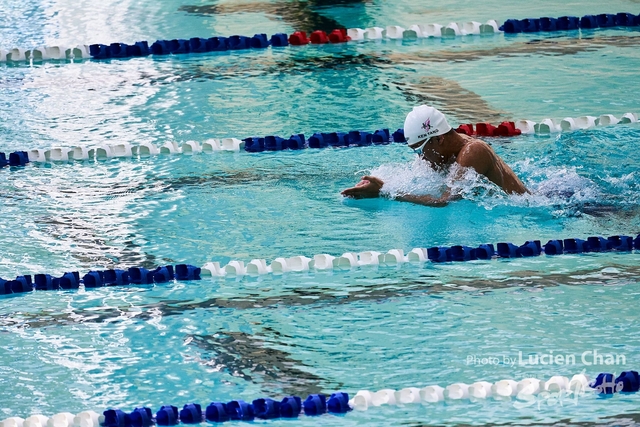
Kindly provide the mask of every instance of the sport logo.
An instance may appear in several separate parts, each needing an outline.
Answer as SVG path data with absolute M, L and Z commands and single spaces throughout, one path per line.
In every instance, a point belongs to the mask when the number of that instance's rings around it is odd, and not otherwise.
M 416 137 L 417 140 L 420 140 L 430 135 L 435 134 L 439 132 L 439 128 L 433 128 L 430 122 L 430 118 L 427 118 L 427 120 L 421 124 L 421 128 L 426 132 L 422 134 L 421 134 Z M 406 141 L 409 142 L 409 140 Z
M 430 118 L 429 118 L 421 125 L 422 129 L 423 129 L 428 133 L 431 128 L 430 122 Z

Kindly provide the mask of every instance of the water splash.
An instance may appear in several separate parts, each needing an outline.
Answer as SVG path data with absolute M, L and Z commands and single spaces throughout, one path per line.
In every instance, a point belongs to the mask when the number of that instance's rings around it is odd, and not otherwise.
M 445 177 L 430 167 L 416 155 L 413 161 L 406 163 L 391 163 L 381 165 L 371 171 L 371 175 L 378 177 L 384 181 L 384 185 L 382 189 L 382 194 L 386 197 L 393 198 L 405 194 L 438 196 L 446 189 Z
M 479 202 L 487 198 L 501 200 L 508 197 L 500 188 L 483 176 L 478 174 L 473 169 L 462 168 L 456 164 L 452 165 L 446 173 L 435 170 L 427 163 L 416 156 L 413 160 L 407 163 L 391 163 L 382 165 L 372 170 L 371 174 L 382 179 L 385 183 L 381 193 L 386 197 L 393 198 L 406 194 L 419 195 L 427 195 L 438 197 L 449 187 L 452 195 Z M 490 209 L 492 205 L 486 205 Z M 454 181 L 453 177 L 457 177 Z
M 611 195 L 607 195 L 602 187 L 592 179 L 581 175 L 576 167 L 543 165 L 537 164 L 530 159 L 514 164 L 515 169 L 526 178 L 526 184 L 531 191 L 529 195 L 521 196 L 520 201 L 532 207 L 549 207 L 554 209 L 553 214 L 558 217 L 579 216 L 587 212 L 595 212 L 612 207 L 613 199 Z
M 372 170 L 371 174 L 382 179 L 385 183 L 382 192 L 383 196 L 393 198 L 406 194 L 440 196 L 448 187 L 453 195 L 457 195 L 466 200 L 472 201 L 488 210 L 501 206 L 534 207 L 551 207 L 555 216 L 574 216 L 582 214 L 586 208 L 603 205 L 607 199 L 601 187 L 591 179 L 580 175 L 575 167 L 563 167 L 549 166 L 543 167 L 529 159 L 514 164 L 514 168 L 530 190 L 532 194 L 516 195 L 508 195 L 495 184 L 472 169 L 459 170 L 456 163 L 445 173 L 436 171 L 417 156 L 412 161 L 405 163 L 391 163 L 380 165 Z

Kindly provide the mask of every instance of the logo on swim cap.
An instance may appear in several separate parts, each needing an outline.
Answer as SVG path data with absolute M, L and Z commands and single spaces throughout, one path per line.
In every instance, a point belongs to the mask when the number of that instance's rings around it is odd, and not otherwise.
M 431 128 L 430 122 L 430 118 L 428 118 L 422 125 L 421 127 L 428 133 Z

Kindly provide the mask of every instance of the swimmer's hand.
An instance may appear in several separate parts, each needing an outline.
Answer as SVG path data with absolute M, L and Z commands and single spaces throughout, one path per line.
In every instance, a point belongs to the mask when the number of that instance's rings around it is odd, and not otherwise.
M 376 177 L 372 176 L 364 176 L 360 182 L 354 187 L 343 190 L 341 193 L 343 196 L 348 197 L 359 199 L 360 198 L 374 198 L 379 197 L 381 188 L 385 184 L 382 180 Z

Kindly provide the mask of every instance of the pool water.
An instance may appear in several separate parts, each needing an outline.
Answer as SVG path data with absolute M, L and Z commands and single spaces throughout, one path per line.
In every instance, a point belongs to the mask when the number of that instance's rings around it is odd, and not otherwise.
M 426 386 L 576 374 L 637 370 L 640 365 L 638 330 L 638 253 L 570 255 L 440 264 L 422 263 L 252 277 L 205 278 L 201 281 L 3 296 L 0 300 L 0 411 L 5 417 L 148 406 L 155 411 L 162 406 L 294 395 Z M 533 193 L 525 196 L 509 196 L 473 173 L 455 187 L 465 197 L 443 208 L 430 208 L 394 201 L 394 194 L 438 193 L 446 179 L 423 165 L 403 143 L 354 148 L 255 153 L 219 153 L 47 164 L 1 169 L 0 277 L 114 268 L 219 262 L 352 252 L 490 243 L 639 234 L 640 163 L 634 155 L 640 148 L 640 125 L 628 124 L 558 134 L 486 139 Z M 569 117 L 638 112 L 638 27 L 592 31 L 462 37 L 454 39 L 374 42 L 97 61 L 51 61 L 38 64 L 0 64 L 0 151 L 123 142 L 156 144 L 215 138 L 400 128 L 411 106 L 427 102 L 446 112 L 452 124 Z M 433 8 L 412 0 L 391 3 L 374 1 L 159 2 L 8 2 L 0 34 L 0 48 L 116 42 L 323 29 L 460 21 L 624 12 L 639 13 L 629 1 L 564 3 L 535 1 L 520 5 L 450 1 Z M 523 409 L 513 401 L 464 401 L 427 405 L 383 406 L 340 416 L 302 417 L 298 423 L 336 425 L 553 423 L 637 419 L 638 394 L 620 394 L 604 399 L 591 394 L 572 401 L 541 400 Z M 384 179 L 386 198 L 348 201 L 339 194 L 368 173 Z M 505 363 L 520 354 L 578 355 L 577 364 L 527 365 Z M 581 353 L 624 355 L 624 364 L 599 366 L 582 363 Z M 503 363 L 475 363 L 487 357 Z

